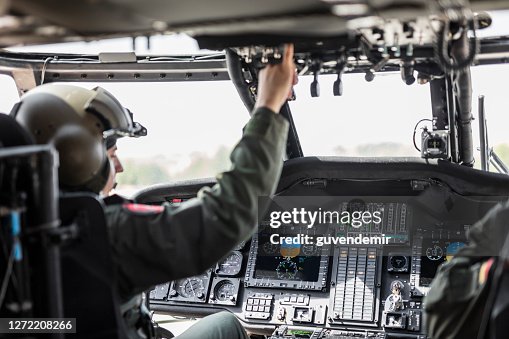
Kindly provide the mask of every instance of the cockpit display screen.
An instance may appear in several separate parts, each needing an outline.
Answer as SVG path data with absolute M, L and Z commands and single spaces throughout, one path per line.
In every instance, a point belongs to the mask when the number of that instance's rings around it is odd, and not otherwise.
M 297 243 L 282 241 L 275 243 L 270 241 L 271 233 L 260 232 L 253 237 L 246 276 L 245 282 L 246 286 L 261 287 L 267 287 L 309 290 L 320 290 L 325 287 L 327 274 L 330 246 L 318 246 L 312 243 Z M 279 239 L 294 237 L 296 234 L 279 234 Z
M 257 256 L 254 277 L 258 279 L 272 279 L 294 281 L 305 281 L 314 282 L 318 282 L 321 256 L 321 249 L 314 245 L 288 244 L 284 243 L 280 245 L 276 245 L 271 243 L 268 236 L 261 235 L 259 242 L 259 248 Z
M 466 244 L 462 242 L 446 240 L 424 239 L 422 246 L 421 265 L 420 286 L 429 286 L 435 276 L 440 265 L 449 260 Z

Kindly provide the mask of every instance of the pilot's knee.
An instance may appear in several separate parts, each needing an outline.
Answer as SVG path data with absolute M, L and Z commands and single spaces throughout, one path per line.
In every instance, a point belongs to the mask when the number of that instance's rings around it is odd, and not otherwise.
M 221 333 L 225 334 L 224 338 L 225 337 L 232 337 L 240 339 L 248 338 L 247 334 L 241 323 L 235 315 L 227 311 L 223 311 L 210 316 L 213 319 L 208 319 L 216 326 L 217 326 Z
M 242 326 L 236 316 L 231 313 L 226 311 L 223 311 L 210 316 L 215 318 L 214 319 L 214 320 L 224 325 L 231 326 Z

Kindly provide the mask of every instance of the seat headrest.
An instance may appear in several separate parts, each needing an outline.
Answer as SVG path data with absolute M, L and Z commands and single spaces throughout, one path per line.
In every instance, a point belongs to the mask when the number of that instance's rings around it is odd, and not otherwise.
M 6 114 L 0 113 L 0 147 L 7 147 L 22 146 L 31 145 L 35 143 L 33 138 L 28 131 L 27 131 L 12 117 Z

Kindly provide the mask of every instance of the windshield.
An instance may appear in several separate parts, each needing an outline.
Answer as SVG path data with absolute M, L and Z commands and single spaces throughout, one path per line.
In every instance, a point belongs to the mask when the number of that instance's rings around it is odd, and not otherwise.
M 117 154 L 123 165 L 125 171 L 117 175 L 117 193 L 128 196 L 150 185 L 190 179 L 213 177 L 230 166 L 229 153 L 241 136 L 243 126 L 247 123 L 249 116 L 231 81 L 194 81 L 192 82 L 140 83 L 94 83 L 76 82 L 72 84 L 89 88 L 100 86 L 111 92 L 122 104 L 133 112 L 135 119 L 148 129 L 148 135 L 139 139 L 131 138 L 122 138 L 117 142 L 118 149 Z M 202 53 L 219 53 L 216 51 L 200 50 L 195 40 L 183 34 L 168 36 L 154 36 L 149 39 L 141 37 L 134 40 L 130 38 L 111 39 L 89 42 L 78 42 L 47 45 L 14 47 L 8 50 L 20 52 L 37 52 L 95 54 L 102 52 L 135 52 L 140 55 L 170 55 Z M 7 82 L 13 82 L 11 78 L 6 76 L 0 84 L 10 88 L 14 93 L 14 98 L 5 101 L 6 113 L 18 99 L 14 83 L 8 87 Z
M 485 99 L 485 113 L 487 122 L 488 138 L 489 147 L 494 149 L 498 156 L 503 160 L 505 164 L 509 164 L 509 98 L 506 87 L 501 85 L 497 79 L 506 79 L 509 75 L 509 65 L 505 64 L 493 65 L 472 67 L 472 75 L 473 95 L 472 106 L 474 119 L 472 126 L 474 141 L 474 147 L 476 158 L 476 168 L 480 168 L 480 154 L 478 149 L 480 144 L 479 139 L 478 99 L 479 95 L 484 95 Z M 491 171 L 494 171 L 493 167 L 489 167 Z
M 399 73 L 378 73 L 372 82 L 367 82 L 364 78 L 364 74 L 343 74 L 343 96 L 333 96 L 333 86 L 336 76 L 319 76 L 321 96 L 317 98 L 311 97 L 310 88 L 313 77 L 301 77 L 295 89 L 297 100 L 290 103 L 292 112 L 304 154 L 326 156 L 332 155 L 345 156 L 420 156 L 419 152 L 414 148 L 412 139 L 414 126 L 420 119 L 432 117 L 429 85 L 420 85 L 416 84 L 409 86 L 403 83 Z M 416 138 L 421 137 L 419 132 Z
M 135 113 L 135 119 L 148 128 L 149 135 L 140 139 L 125 138 L 119 141 L 118 155 L 123 161 L 126 170 L 118 176 L 120 193 L 130 195 L 137 190 L 148 185 L 186 179 L 211 177 L 229 167 L 228 153 L 240 137 L 242 128 L 249 117 L 231 81 L 211 81 L 206 82 L 146 83 L 73 83 L 89 88 L 99 85 L 112 92 L 121 102 Z M 420 152 L 415 149 L 413 141 L 414 127 L 419 120 L 432 118 L 429 85 L 414 84 L 409 86 L 402 81 L 400 73 L 377 73 L 373 82 L 367 82 L 362 74 L 343 74 L 343 96 L 333 96 L 333 84 L 337 76 L 319 76 L 321 97 L 311 98 L 310 87 L 313 76 L 300 77 L 295 89 L 297 101 L 289 102 L 302 148 L 305 156 L 409 156 L 420 157 Z M 473 90 L 473 116 L 477 118 L 477 95 L 485 94 L 488 123 L 489 142 L 505 163 L 509 165 L 509 145 L 507 135 L 508 116 L 503 107 L 509 107 L 509 99 L 504 88 L 491 80 L 509 75 L 508 65 L 472 66 Z M 102 51 L 129 51 L 134 49 L 137 53 L 164 54 L 203 53 L 194 40 L 184 35 L 152 37 L 150 49 L 144 38 L 137 38 L 134 45 L 130 38 L 99 41 L 11 48 L 18 51 L 94 53 Z M 8 113 L 19 97 L 12 77 L 1 75 L 0 80 L 3 96 L 0 106 L 0 112 Z M 480 163 L 479 158 L 478 120 L 474 120 L 472 126 L 477 169 Z M 416 143 L 420 144 L 421 126 L 430 126 L 429 122 L 425 122 L 418 127 L 415 137 Z
M 19 97 L 14 79 L 10 76 L 4 74 L 0 74 L 0 90 L 2 94 L 2 97 L 0 101 L 0 113 L 9 113 L 15 103 L 19 101 Z
M 120 138 L 117 143 L 118 149 L 117 154 L 123 165 L 125 171 L 117 175 L 118 187 L 117 192 L 129 196 L 141 189 L 153 184 L 164 183 L 180 180 L 214 177 L 218 173 L 226 170 L 230 167 L 229 153 L 241 136 L 243 126 L 247 123 L 249 116 L 231 81 L 202 81 L 204 82 L 138 83 L 73 83 L 88 88 L 92 88 L 99 85 L 112 93 L 122 104 L 133 112 L 135 121 L 140 122 L 148 131 L 148 135 L 140 138 Z
M 321 96 L 317 98 L 311 97 L 310 88 L 313 77 L 301 77 L 295 89 L 297 100 L 290 104 L 304 155 L 369 157 L 384 156 L 408 156 L 419 157 L 420 153 L 413 145 L 413 133 L 416 123 L 422 119 L 431 119 L 432 115 L 429 85 L 414 84 L 410 86 L 403 83 L 399 73 L 376 74 L 375 79 L 369 83 L 364 79 L 364 74 L 343 74 L 343 96 L 333 96 L 332 88 L 337 76 L 319 76 Z M 509 115 L 505 108 L 509 106 L 509 97 L 505 88 L 492 79 L 509 77 L 509 67 L 506 65 L 472 66 L 473 97 L 472 102 L 472 130 L 474 143 L 475 167 L 480 168 L 478 112 L 478 95 L 484 95 L 489 139 L 489 145 L 505 163 L 509 165 Z M 430 122 L 426 121 L 418 126 L 415 138 L 418 147 L 423 126 L 431 127 Z

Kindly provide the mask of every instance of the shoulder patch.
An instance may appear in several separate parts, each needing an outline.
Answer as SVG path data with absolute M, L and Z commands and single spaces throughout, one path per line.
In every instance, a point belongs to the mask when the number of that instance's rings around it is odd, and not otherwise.
M 155 205 L 150 205 L 131 203 L 126 203 L 122 205 L 124 209 L 134 214 L 139 215 L 153 215 L 162 213 L 164 211 L 164 207 L 163 206 Z

